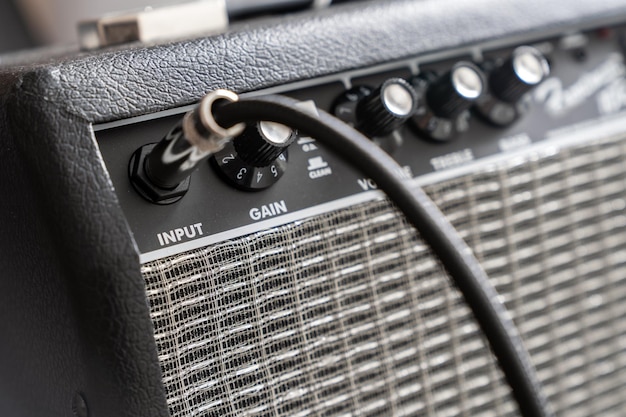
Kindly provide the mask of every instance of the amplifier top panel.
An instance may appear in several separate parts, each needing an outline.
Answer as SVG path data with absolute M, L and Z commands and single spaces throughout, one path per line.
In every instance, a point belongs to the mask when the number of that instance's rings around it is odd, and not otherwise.
M 421 184 L 432 183 L 488 166 L 490 162 L 528 152 L 532 149 L 561 146 L 623 131 L 619 118 L 626 105 L 626 87 L 623 45 L 624 30 L 619 27 L 608 27 L 554 38 L 526 40 L 510 39 L 462 48 L 253 92 L 246 95 L 284 94 L 297 98 L 310 112 L 327 111 L 357 127 L 394 157 L 410 177 Z M 167 135 L 191 106 L 155 114 L 94 126 L 95 135 L 113 183 L 144 262 L 181 252 L 373 199 L 383 198 L 375 183 L 344 163 L 312 138 L 268 125 L 250 126 L 246 135 L 258 136 L 264 133 L 290 136 L 291 146 L 264 154 L 261 145 L 248 145 L 248 139 L 234 142 L 202 164 L 194 174 L 184 196 L 171 204 L 155 204 L 142 197 L 133 186 L 131 179 L 138 149 L 157 142 Z M 402 117 L 412 107 L 410 116 Z

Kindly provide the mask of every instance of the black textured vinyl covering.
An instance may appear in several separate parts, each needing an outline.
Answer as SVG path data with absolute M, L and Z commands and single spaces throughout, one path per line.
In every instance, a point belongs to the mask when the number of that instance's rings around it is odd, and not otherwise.
M 193 103 L 209 90 L 220 87 L 242 92 L 361 67 L 462 45 L 512 36 L 551 33 L 623 19 L 626 14 L 626 1 L 610 0 L 599 1 L 431 0 L 350 3 L 325 10 L 237 25 L 224 35 L 143 48 L 139 46 L 86 54 L 48 64 L 13 65 L 0 71 L 0 370 L 0 416 L 71 416 L 73 396 L 81 392 L 92 416 L 168 416 L 140 267 L 133 241 L 90 129 L 90 124 L 116 120 Z

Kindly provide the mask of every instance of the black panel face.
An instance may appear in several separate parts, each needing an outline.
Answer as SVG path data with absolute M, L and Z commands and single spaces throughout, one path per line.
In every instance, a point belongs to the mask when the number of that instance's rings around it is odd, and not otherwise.
M 123 124 L 117 127 L 96 126 L 96 136 L 105 162 L 144 261 L 205 245 L 211 242 L 260 229 L 279 219 L 292 220 L 367 198 L 376 185 L 309 138 L 301 138 L 289 147 L 286 172 L 277 183 L 266 189 L 252 192 L 234 188 L 220 177 L 211 163 L 206 162 L 192 175 L 189 193 L 177 203 L 161 206 L 147 202 L 135 192 L 128 179 L 128 162 L 133 152 L 142 145 L 159 141 L 180 120 L 180 114 Z M 468 131 L 447 142 L 437 142 L 423 138 L 407 124 L 398 131 L 400 144 L 390 153 L 414 177 L 431 176 L 496 155 L 517 151 L 554 136 L 562 128 L 592 122 L 619 113 L 626 104 L 623 56 L 616 30 L 604 30 L 573 38 L 551 40 L 533 44 L 546 54 L 551 66 L 551 76 L 530 94 L 530 110 L 523 118 L 507 128 L 491 126 L 473 114 Z M 510 41 L 508 47 L 476 49 L 455 52 L 444 59 L 422 58 L 332 77 L 272 89 L 272 93 L 281 92 L 304 101 L 313 100 L 320 109 L 332 112 L 335 99 L 343 93 L 348 85 L 366 85 L 374 88 L 390 76 L 408 78 L 422 71 L 445 72 L 458 60 L 469 60 L 472 55 L 475 63 L 482 65 L 494 59 L 508 56 L 512 48 L 523 43 Z

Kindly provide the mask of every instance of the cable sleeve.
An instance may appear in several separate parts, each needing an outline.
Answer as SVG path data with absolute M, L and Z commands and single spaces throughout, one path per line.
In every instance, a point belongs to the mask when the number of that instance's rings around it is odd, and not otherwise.
M 320 109 L 318 117 L 297 106 L 297 100 L 277 95 L 243 98 L 237 102 L 213 106 L 215 120 L 225 128 L 241 122 L 271 121 L 284 124 L 316 139 L 373 180 L 406 217 L 439 259 L 468 304 L 498 361 L 523 417 L 554 417 L 546 398 L 529 355 L 509 314 L 480 264 L 469 247 L 440 210 L 418 185 L 412 184 L 403 177 L 401 167 L 387 154 L 371 141 L 353 128 Z

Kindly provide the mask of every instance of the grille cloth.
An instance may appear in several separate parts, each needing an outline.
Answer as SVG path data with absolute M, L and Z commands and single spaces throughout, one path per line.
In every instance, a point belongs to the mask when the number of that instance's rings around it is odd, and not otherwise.
M 310 415 L 352 415 L 505 416 L 518 414 L 508 388 L 468 308 L 429 251 L 385 200 L 371 202 L 142 265 L 171 416 Z M 626 215 L 626 140 L 613 138 L 559 150 L 548 149 L 486 167 L 479 172 L 428 186 L 427 190 L 476 252 L 517 323 L 558 416 L 620 416 L 626 408 Z

